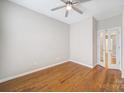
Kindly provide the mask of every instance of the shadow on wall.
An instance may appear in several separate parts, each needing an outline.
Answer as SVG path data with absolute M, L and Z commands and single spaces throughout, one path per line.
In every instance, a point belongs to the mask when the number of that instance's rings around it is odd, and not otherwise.
M 0 5 L 0 75 L 1 77 L 1 73 L 3 69 L 2 70 L 3 66 L 3 56 L 4 50 L 3 52 L 4 48 L 4 41 L 5 43 L 3 36 L 4 38 L 4 34 L 3 29 L 4 29 L 3 26 L 4 28 L 3 23 L 3 17 L 2 19 L 3 15 L 2 11 L 4 6 L 3 6 L 1 2 Z M 0 1 L 2 2 L 2 0 Z

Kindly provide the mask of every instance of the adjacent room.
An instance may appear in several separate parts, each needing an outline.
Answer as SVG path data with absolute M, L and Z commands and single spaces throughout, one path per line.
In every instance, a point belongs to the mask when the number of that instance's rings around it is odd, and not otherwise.
M 124 28 L 124 0 L 0 0 L 0 92 L 124 92 Z

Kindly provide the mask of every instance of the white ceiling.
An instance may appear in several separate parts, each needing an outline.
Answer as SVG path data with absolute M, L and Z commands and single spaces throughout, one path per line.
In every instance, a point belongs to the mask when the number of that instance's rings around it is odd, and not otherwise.
M 70 11 L 69 16 L 68 18 L 65 18 L 65 9 L 62 9 L 52 12 L 51 9 L 56 7 L 59 6 L 63 5 L 65 3 L 63 3 L 59 0 L 8 0 L 18 4 L 23 6 L 40 13 L 56 19 L 58 20 L 69 24 L 77 22 L 84 19 L 85 18 L 89 17 L 90 16 L 94 16 L 97 20 L 101 20 L 106 18 L 109 17 L 116 15 L 121 14 L 122 7 L 124 7 L 124 0 L 94 0 L 84 3 L 79 6 L 84 12 L 84 13 L 85 14 L 81 15 L 76 12 L 72 10 Z

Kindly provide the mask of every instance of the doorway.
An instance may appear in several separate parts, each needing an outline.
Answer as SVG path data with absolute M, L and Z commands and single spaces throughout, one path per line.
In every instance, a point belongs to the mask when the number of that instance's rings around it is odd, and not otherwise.
M 115 27 L 117 28 L 106 29 L 108 30 L 102 30 L 98 31 L 98 35 L 97 40 L 98 40 L 97 42 L 98 46 L 98 50 L 97 55 L 98 53 L 97 57 L 98 63 L 99 64 L 105 67 L 105 68 L 120 69 L 121 67 L 121 28 L 119 27 Z

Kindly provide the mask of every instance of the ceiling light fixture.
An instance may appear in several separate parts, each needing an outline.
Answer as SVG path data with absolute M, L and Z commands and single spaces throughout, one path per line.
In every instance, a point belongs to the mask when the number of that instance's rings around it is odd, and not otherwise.
M 65 16 L 66 17 L 68 17 L 70 9 L 71 10 L 73 10 L 79 13 L 79 14 L 83 14 L 83 11 L 76 7 L 77 4 L 84 3 L 92 0 L 59 0 L 61 1 L 65 4 L 64 5 L 56 7 L 50 10 L 53 11 L 54 11 L 64 8 L 66 9 Z
M 67 4 L 66 7 L 67 10 L 71 10 L 72 9 L 72 5 L 71 4 Z

